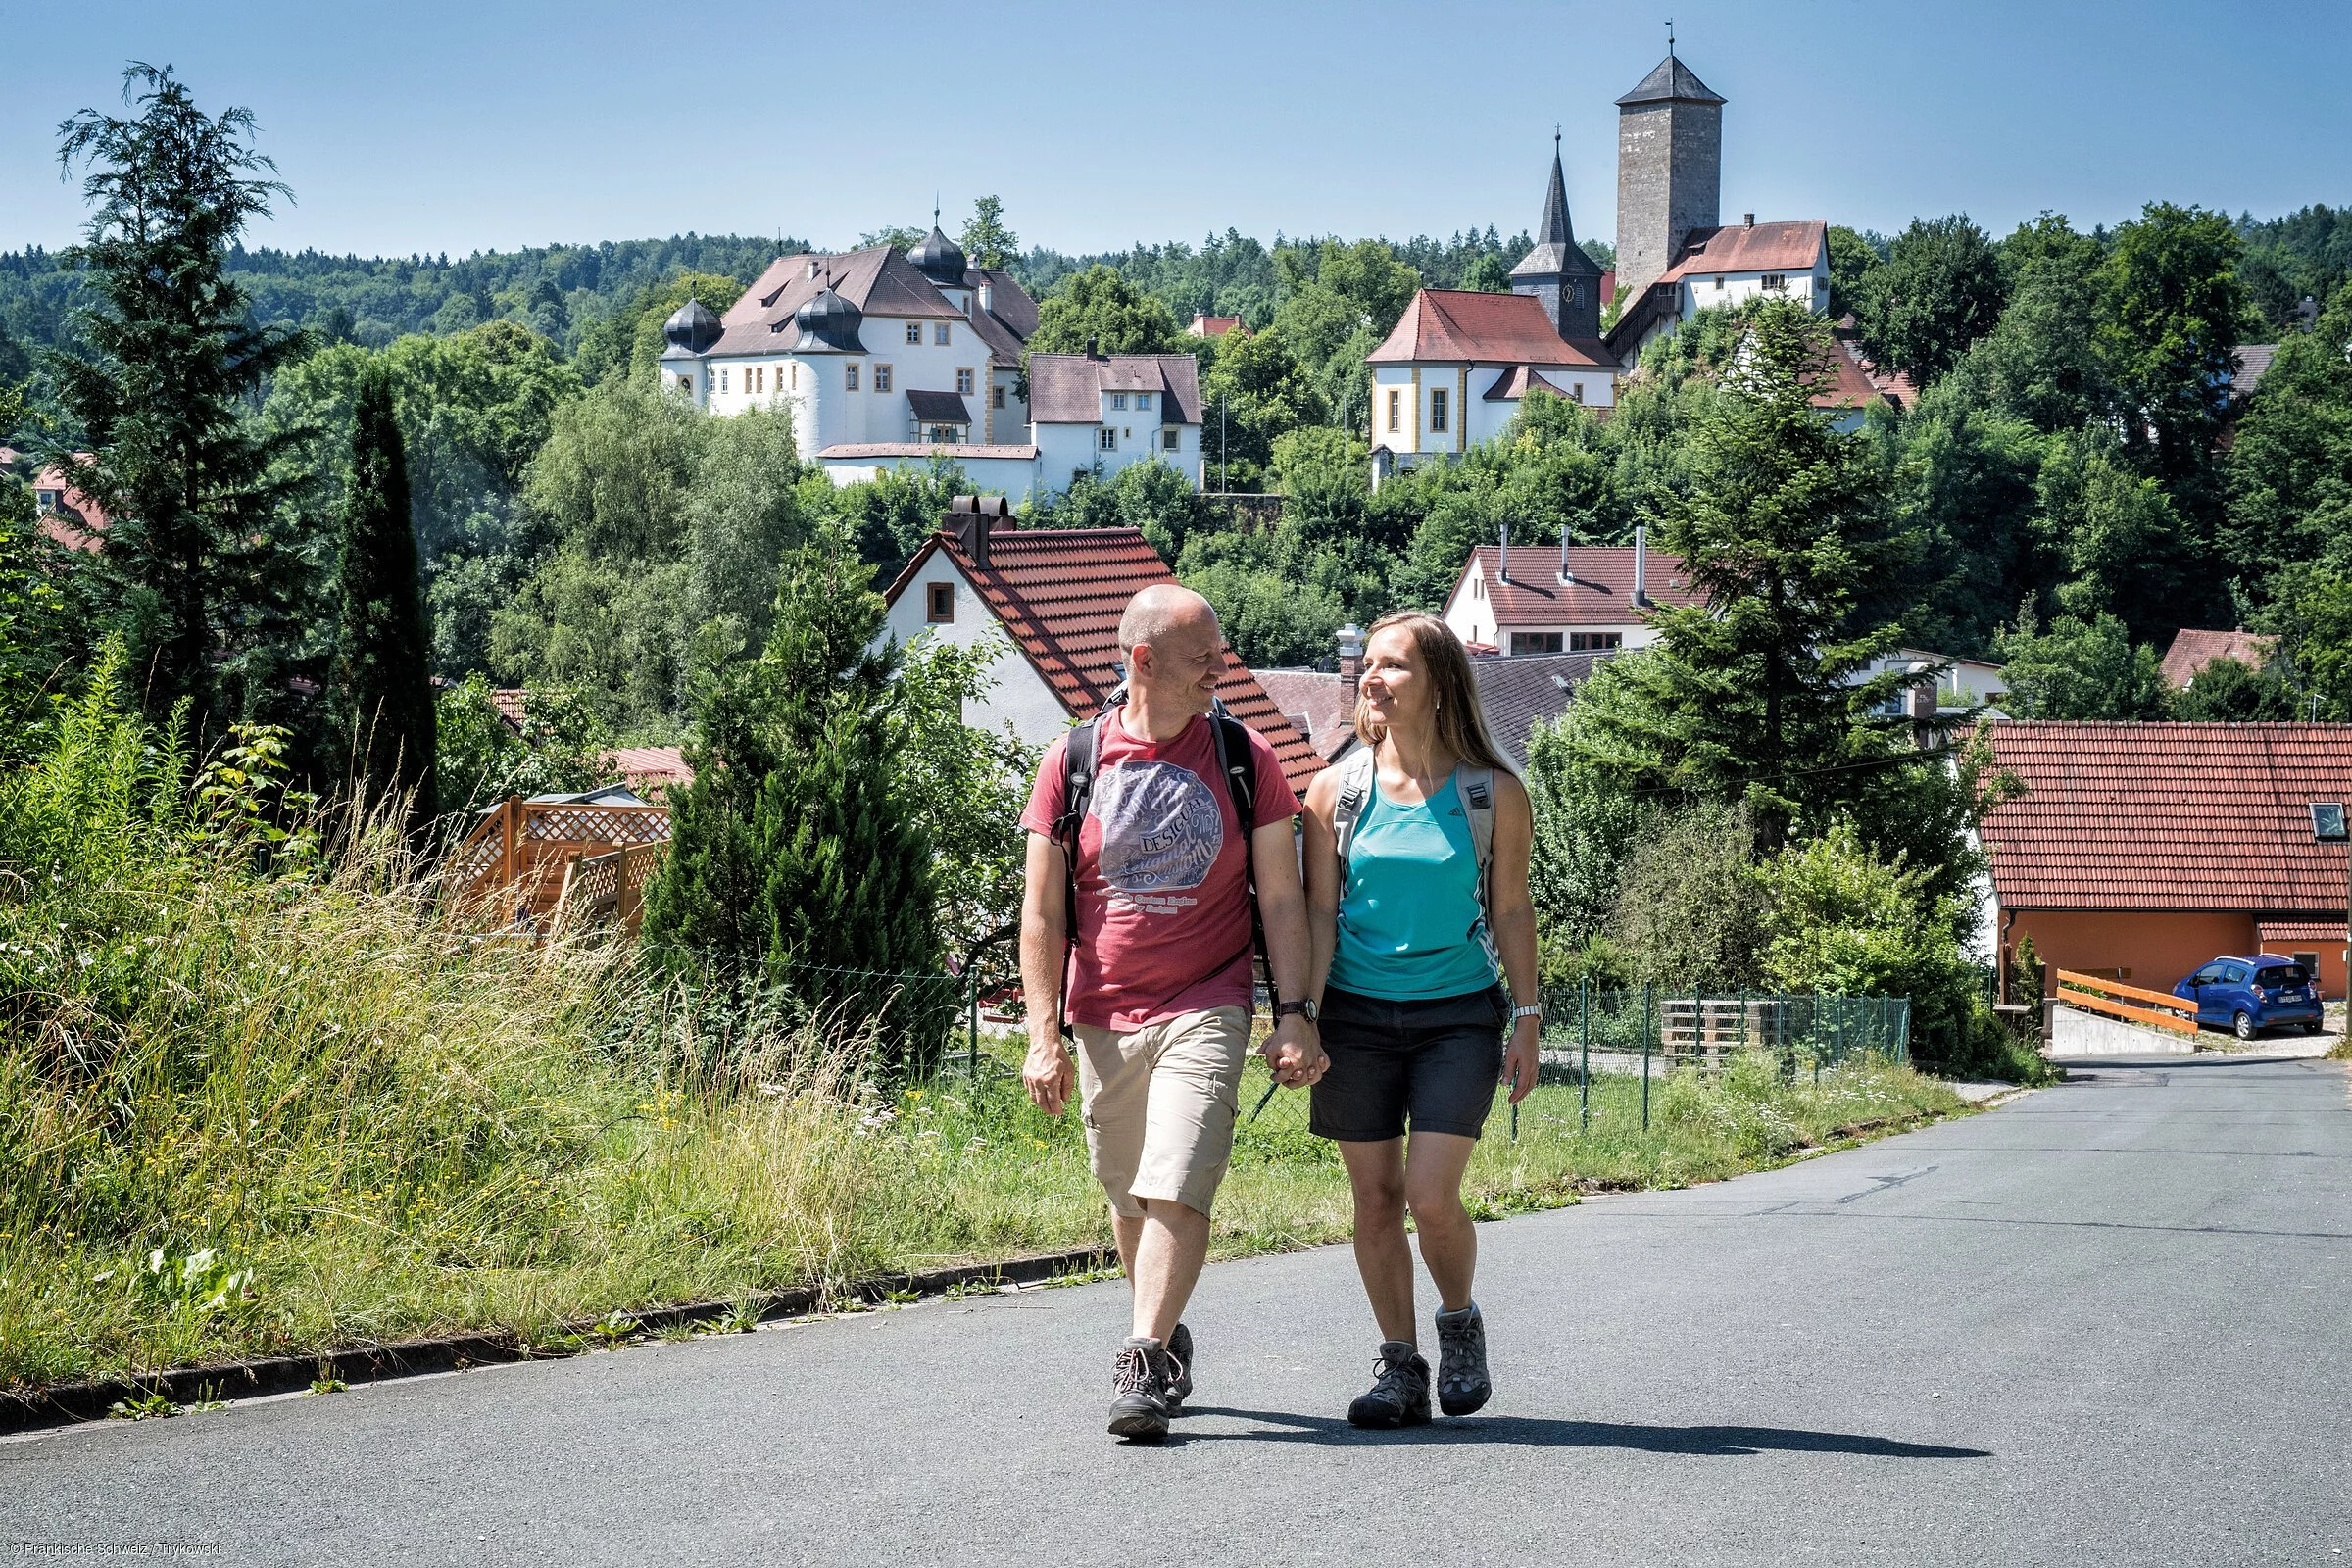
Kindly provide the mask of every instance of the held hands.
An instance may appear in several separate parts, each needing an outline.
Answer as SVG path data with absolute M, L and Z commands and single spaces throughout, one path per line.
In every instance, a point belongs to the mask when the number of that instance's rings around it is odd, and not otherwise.
M 1501 1068 L 1500 1081 L 1510 1086 L 1508 1102 L 1515 1105 L 1537 1086 L 1540 1062 L 1540 1018 L 1521 1017 L 1515 1019 Z
M 1063 1111 L 1074 1084 L 1074 1065 L 1057 1036 L 1033 1037 L 1024 1062 L 1021 1078 L 1033 1103 L 1049 1114 L 1059 1115 Z
M 1281 1018 L 1262 1046 L 1261 1051 L 1277 1083 L 1293 1088 L 1311 1086 L 1323 1076 L 1329 1064 L 1314 1026 L 1298 1013 Z

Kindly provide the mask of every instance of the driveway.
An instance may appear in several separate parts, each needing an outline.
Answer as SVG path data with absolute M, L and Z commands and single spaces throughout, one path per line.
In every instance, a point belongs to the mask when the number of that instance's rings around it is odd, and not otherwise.
M 1375 1336 L 1344 1248 L 1212 1267 L 1191 1316 L 1200 1348 L 1196 1410 L 1165 1448 L 1123 1448 L 1102 1435 L 1109 1360 L 1126 1319 L 1118 1285 L 1041 1291 L 368 1388 L 157 1423 L 106 1424 L 0 1445 L 0 1560 L 146 1561 L 170 1551 L 239 1563 L 988 1563 L 2228 1564 L 2341 1562 L 2352 1552 L 2352 1486 L 2343 1446 L 2352 1276 L 2352 1110 L 2342 1064 L 2252 1054 L 2087 1063 L 2078 1079 L 1971 1118 L 1719 1186 L 1612 1199 L 1482 1228 L 1482 1287 L 1499 1394 L 1487 1414 L 1402 1434 L 1355 1434 L 1340 1416 L 1369 1373 Z

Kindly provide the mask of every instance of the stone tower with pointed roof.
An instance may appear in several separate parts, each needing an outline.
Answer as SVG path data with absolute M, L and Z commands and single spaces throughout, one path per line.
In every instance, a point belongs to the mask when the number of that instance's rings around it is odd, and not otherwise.
M 1711 90 L 1673 54 L 1671 45 L 1668 56 L 1633 90 L 1617 100 L 1620 111 L 1619 173 L 1615 280 L 1622 298 L 1633 302 L 1673 264 L 1691 229 L 1719 224 L 1722 97 Z
M 1532 250 L 1511 270 L 1511 292 L 1535 297 L 1562 339 L 1592 339 L 1598 336 L 1600 268 L 1576 242 L 1565 197 L 1563 170 L 1555 136 L 1555 155 L 1544 208 Z

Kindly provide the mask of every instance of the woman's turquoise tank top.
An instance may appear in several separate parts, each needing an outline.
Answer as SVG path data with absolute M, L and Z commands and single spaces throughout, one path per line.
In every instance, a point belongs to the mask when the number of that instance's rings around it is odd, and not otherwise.
M 1328 984 L 1359 995 L 1397 1001 L 1455 996 L 1483 990 L 1496 982 L 1496 972 L 1479 929 L 1483 921 L 1475 847 L 1458 789 L 1451 775 L 1426 802 L 1405 807 L 1387 800 L 1375 780 L 1352 839 L 1339 910 L 1337 945 Z

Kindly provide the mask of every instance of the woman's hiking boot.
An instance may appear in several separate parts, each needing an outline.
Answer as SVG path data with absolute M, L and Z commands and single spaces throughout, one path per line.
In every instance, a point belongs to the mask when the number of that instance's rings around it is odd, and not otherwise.
M 1168 1396 L 1175 1375 L 1170 1356 L 1158 1341 L 1147 1338 L 1126 1339 L 1114 1364 L 1114 1396 L 1107 1429 L 1112 1436 L 1143 1442 L 1158 1442 L 1166 1436 L 1171 1412 Z
M 1184 1414 L 1183 1405 L 1193 1390 L 1192 1364 L 1193 1360 L 1193 1341 L 1188 1327 L 1180 1321 L 1170 1334 L 1166 1348 L 1168 1355 L 1174 1363 L 1174 1377 L 1166 1392 L 1165 1400 L 1171 1417 Z
M 1454 1312 L 1440 1311 L 1436 1318 L 1441 1349 L 1438 1391 L 1440 1407 L 1448 1417 L 1472 1414 L 1488 1402 L 1493 1393 L 1487 1362 L 1483 1318 L 1475 1301 Z
M 1352 1401 L 1348 1414 L 1350 1424 L 1361 1428 L 1389 1429 L 1428 1423 L 1431 1419 L 1430 1373 L 1427 1362 L 1410 1343 L 1390 1341 L 1380 1345 L 1373 1388 Z

